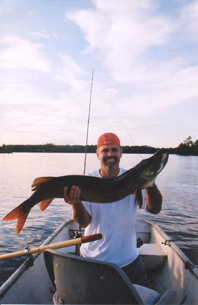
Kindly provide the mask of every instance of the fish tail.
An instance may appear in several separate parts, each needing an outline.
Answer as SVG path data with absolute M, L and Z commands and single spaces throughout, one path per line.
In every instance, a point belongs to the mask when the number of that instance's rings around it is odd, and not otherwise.
M 30 209 L 31 208 L 27 209 L 27 206 L 25 206 L 26 201 L 24 201 L 24 202 L 14 209 L 3 218 L 3 221 L 9 221 L 17 219 L 16 232 L 18 234 L 19 234 L 24 225 L 25 222 L 29 213 Z

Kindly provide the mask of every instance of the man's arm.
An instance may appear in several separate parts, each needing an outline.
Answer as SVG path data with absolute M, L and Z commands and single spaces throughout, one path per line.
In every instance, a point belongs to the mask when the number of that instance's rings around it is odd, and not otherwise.
M 161 211 L 162 203 L 162 196 L 160 192 L 155 183 L 152 186 L 145 189 L 146 193 L 146 207 L 147 211 L 153 214 L 157 214 Z
M 90 215 L 85 208 L 80 199 L 80 196 L 81 192 L 78 186 L 73 186 L 68 196 L 67 191 L 67 187 L 64 188 L 64 199 L 67 203 L 72 205 L 73 211 L 73 218 L 80 226 L 85 227 L 89 225 L 91 221 L 91 217 Z

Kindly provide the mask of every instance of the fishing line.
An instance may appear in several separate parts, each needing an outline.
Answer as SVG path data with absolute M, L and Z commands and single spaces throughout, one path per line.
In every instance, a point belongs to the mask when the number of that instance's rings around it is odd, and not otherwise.
M 171 208 L 169 206 L 166 200 L 164 198 L 163 201 L 166 205 L 168 209 L 168 210 L 170 213 L 173 219 L 177 226 L 179 231 L 181 232 L 179 233 L 182 233 L 182 229 L 181 231 L 179 224 L 177 222 L 176 218 L 173 214 L 173 212 Z
M 136 146 L 136 144 L 128 130 L 127 126 L 125 124 L 123 119 L 121 118 L 120 114 L 117 109 L 113 101 L 110 102 L 113 104 L 113 108 L 115 111 L 117 115 L 125 130 L 134 146 Z M 143 159 L 143 158 L 141 154 L 140 153 L 138 154 L 140 157 L 142 161 Z
M 84 166 L 83 174 L 85 175 L 86 168 L 87 152 L 88 141 L 89 131 L 90 116 L 91 110 L 91 104 L 92 96 L 93 80 L 94 72 L 94 68 L 92 68 L 92 72 L 91 83 L 90 92 L 89 107 L 88 114 L 87 127 L 86 140 L 85 151 Z
M 173 215 L 173 211 L 172 210 L 169 206 L 166 200 L 164 198 L 163 201 L 167 207 L 169 212 L 170 212 L 170 214 L 172 217 L 178 229 L 178 231 L 181 235 L 181 237 L 183 232 L 180 227 L 180 226 L 177 221 L 176 217 Z M 189 248 L 191 245 L 189 244 L 189 240 L 187 240 L 189 239 L 185 240 L 185 242 Z M 177 239 L 174 239 L 174 241 L 177 241 Z

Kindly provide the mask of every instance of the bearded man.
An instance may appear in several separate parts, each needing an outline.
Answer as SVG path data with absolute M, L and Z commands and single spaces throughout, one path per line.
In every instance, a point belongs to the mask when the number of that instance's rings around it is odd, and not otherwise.
M 162 196 L 155 183 L 154 184 L 138 193 L 136 192 L 116 202 L 112 202 L 107 204 L 98 204 L 90 202 L 81 201 L 80 198 L 81 191 L 78 186 L 73 186 L 68 196 L 66 187 L 64 190 L 64 198 L 66 202 L 72 205 L 73 209 L 73 218 L 81 227 L 85 227 L 85 235 L 101 233 L 103 237 L 102 239 L 91 243 L 82 244 L 80 251 L 82 256 L 116 264 L 123 269 L 133 283 L 148 287 L 149 285 L 144 265 L 138 253 L 136 238 L 136 224 L 137 210 L 140 198 L 147 211 L 153 214 L 159 214 L 162 204 Z M 98 140 L 96 153 L 100 163 L 100 169 L 88 175 L 103 178 L 114 178 L 124 173 L 126 170 L 120 167 L 120 160 L 122 156 L 122 150 L 118 136 L 113 133 L 108 132 L 101 135 Z

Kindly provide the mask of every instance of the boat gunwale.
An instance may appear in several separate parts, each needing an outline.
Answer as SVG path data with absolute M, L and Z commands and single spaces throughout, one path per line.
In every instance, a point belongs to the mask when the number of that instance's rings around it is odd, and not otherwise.
M 198 280 L 198 269 L 194 263 L 185 255 L 175 243 L 175 241 L 171 239 L 170 238 L 163 229 L 161 229 L 158 225 L 153 223 L 154 222 L 147 221 L 160 235 L 164 238 L 165 242 L 168 241 L 168 243 L 164 245 L 170 247 L 180 258 L 184 264 L 185 265 L 189 263 L 191 267 L 189 268 L 187 268 L 185 267 L 186 270 L 189 270 Z
M 42 252 L 40 253 L 34 254 L 27 258 L 16 270 L 2 285 L 0 288 L 0 300 L 7 292 L 16 282 L 22 275 L 32 264 L 39 256 L 43 254 Z M 49 244 L 66 226 L 73 222 L 72 218 L 71 220 L 66 220 L 55 229 L 41 244 L 40 246 L 43 246 Z

